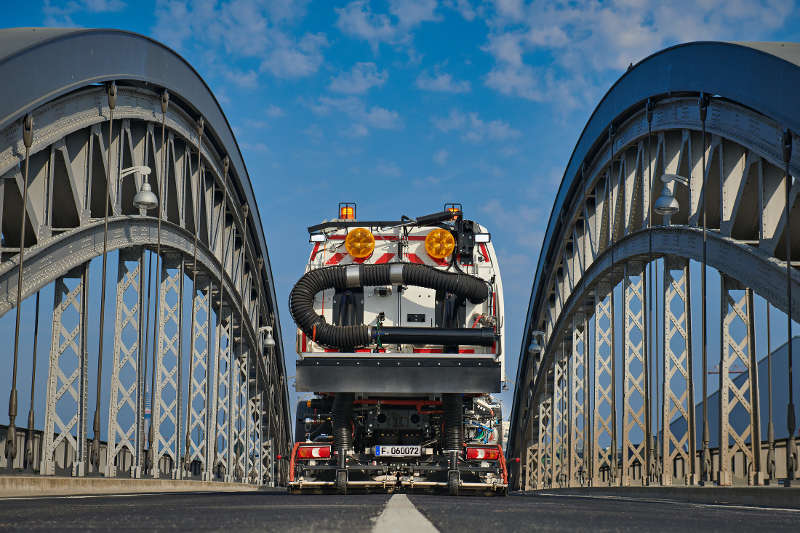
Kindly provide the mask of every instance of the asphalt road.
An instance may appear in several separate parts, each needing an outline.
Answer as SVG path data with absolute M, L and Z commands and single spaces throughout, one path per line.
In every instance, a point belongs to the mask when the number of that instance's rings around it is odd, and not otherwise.
M 442 532 L 505 531 L 724 531 L 800 531 L 800 510 L 787 510 L 613 498 L 589 498 L 570 496 L 538 496 L 514 494 L 506 498 L 432 496 L 428 495 L 354 495 L 350 496 L 324 495 L 291 496 L 280 492 L 252 493 L 214 493 L 26 498 L 0 499 L 0 531 L 75 530 L 112 530 L 116 531 L 175 530 L 242 532 L 246 531 L 317 532 L 333 531 L 360 532 L 408 531 L 416 533 L 437 529 Z

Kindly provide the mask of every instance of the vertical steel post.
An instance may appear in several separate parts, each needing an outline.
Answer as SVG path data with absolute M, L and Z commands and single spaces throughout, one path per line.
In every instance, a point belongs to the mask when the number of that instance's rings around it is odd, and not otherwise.
M 208 354 L 208 336 L 205 337 L 204 344 L 206 349 L 204 354 L 197 355 L 197 334 L 202 335 L 203 326 L 197 326 L 197 301 L 198 297 L 197 276 L 198 271 L 197 256 L 197 247 L 200 228 L 200 215 L 202 191 L 202 137 L 204 129 L 204 120 L 201 115 L 196 124 L 196 128 L 198 136 L 197 148 L 198 156 L 196 168 L 197 179 L 193 180 L 190 174 L 190 183 L 194 180 L 194 189 L 197 201 L 192 204 L 194 226 L 193 237 L 192 276 L 192 303 L 190 327 L 190 333 L 192 340 L 189 368 L 190 370 L 187 403 L 184 467 L 187 473 L 190 469 L 192 460 L 196 457 L 202 462 L 199 446 L 193 447 L 191 432 L 193 428 L 193 420 L 202 428 L 203 435 L 207 431 L 200 414 L 194 411 L 194 396 L 204 389 L 194 389 L 196 379 L 195 370 L 198 365 L 205 365 L 205 373 L 204 380 L 207 380 L 208 367 L 203 356 Z M 191 156 L 190 153 L 187 157 L 187 167 L 191 170 Z M 207 411 L 207 396 L 203 403 L 203 411 Z M 209 315 L 205 315 L 205 319 L 209 321 Z M 203 386 L 199 382 L 198 387 Z
M 37 290 L 35 304 L 34 333 L 32 355 L 32 368 L 29 410 L 25 443 L 24 469 L 34 468 L 35 430 L 35 419 L 34 410 L 35 394 L 36 366 L 38 347 L 39 317 L 40 301 L 40 294 Z
M 33 132 L 33 118 L 31 114 L 27 114 L 23 120 L 23 143 L 25 147 L 25 155 L 23 177 L 23 186 L 19 251 L 19 263 L 17 279 L 15 335 L 12 374 L 12 383 L 8 407 L 9 421 L 5 449 L 8 467 L 13 470 L 13 464 L 17 453 L 15 420 L 17 413 L 17 390 L 16 385 L 18 362 L 23 279 L 24 271 L 24 252 L 26 232 L 26 219 L 28 200 L 29 163 Z
M 113 112 L 115 107 L 117 92 L 116 84 L 112 82 L 108 88 L 107 95 L 109 110 L 109 128 L 107 152 L 106 177 L 106 194 L 104 200 L 104 225 L 103 248 L 101 272 L 101 290 L 99 324 L 98 355 L 97 369 L 96 400 L 93 424 L 93 438 L 90 455 L 90 464 L 94 467 L 95 471 L 99 471 L 100 461 L 100 403 L 102 388 L 102 376 L 104 345 L 104 325 L 107 276 L 108 221 L 108 193 L 111 181 L 111 153 L 113 117 Z
M 767 344 L 768 348 L 767 352 L 768 386 L 768 444 L 767 469 L 768 478 L 770 482 L 774 481 L 776 477 L 775 442 L 775 438 L 773 418 L 772 366 L 772 352 L 770 311 L 771 305 L 768 300 L 765 300 L 766 306 L 767 340 Z
M 709 446 L 710 442 L 710 435 L 707 404 L 708 392 L 707 330 L 707 320 L 706 301 L 707 297 L 706 282 L 707 258 L 707 191 L 706 144 L 706 121 L 709 98 L 705 93 L 701 93 L 698 104 L 702 128 L 702 182 L 701 186 L 702 204 L 702 233 L 703 243 L 701 273 L 701 323 L 702 369 L 702 388 L 703 398 L 702 402 L 703 424 L 703 442 L 701 462 L 701 470 L 703 483 L 712 483 L 712 464 Z
M 791 215 L 792 208 L 791 199 L 792 178 L 790 171 L 790 164 L 793 144 L 791 131 L 787 128 L 783 133 L 783 157 L 785 169 L 785 202 L 786 208 L 785 233 L 786 251 L 787 313 L 787 346 L 788 354 L 787 358 L 788 382 L 787 427 L 788 434 L 786 455 L 787 477 L 785 484 L 788 488 L 791 484 L 798 466 L 798 457 L 795 436 L 796 426 L 793 385 L 793 349 L 791 272 L 792 268 Z

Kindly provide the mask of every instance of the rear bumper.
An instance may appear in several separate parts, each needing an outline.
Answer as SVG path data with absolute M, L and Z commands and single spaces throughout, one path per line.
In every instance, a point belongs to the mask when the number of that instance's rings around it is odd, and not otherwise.
M 501 366 L 493 354 L 480 355 L 440 354 L 426 356 L 397 354 L 314 354 L 306 353 L 296 362 L 296 390 L 300 392 L 354 392 L 387 393 L 498 393 L 501 388 Z

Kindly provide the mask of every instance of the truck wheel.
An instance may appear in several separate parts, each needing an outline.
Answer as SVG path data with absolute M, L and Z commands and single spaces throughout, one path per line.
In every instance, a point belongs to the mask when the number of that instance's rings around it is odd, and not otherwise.
M 448 487 L 449 495 L 454 496 L 458 496 L 460 487 L 460 476 L 458 471 L 451 471 L 448 475 Z
M 338 470 L 336 473 L 336 478 L 335 485 L 338 493 L 343 494 L 347 494 L 347 486 L 348 476 L 346 470 Z

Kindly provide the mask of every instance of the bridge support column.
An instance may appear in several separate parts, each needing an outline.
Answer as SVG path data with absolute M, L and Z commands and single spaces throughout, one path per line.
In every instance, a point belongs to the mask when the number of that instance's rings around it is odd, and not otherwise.
M 588 329 L 585 316 L 581 313 L 577 313 L 573 318 L 572 333 L 572 348 L 569 368 L 570 376 L 570 407 L 569 484 L 572 488 L 585 485 L 588 481 L 589 471 L 588 467 L 587 438 L 588 427 L 586 415 L 588 411 L 587 385 L 588 375 L 586 362 Z
M 143 349 L 144 319 L 144 252 L 142 248 L 132 248 L 119 251 L 116 303 L 116 317 L 109 408 L 107 453 L 105 477 L 115 477 L 118 471 L 116 463 L 119 452 L 126 448 L 133 457 L 130 474 L 131 478 L 141 478 L 143 468 L 144 408 L 145 381 L 144 364 L 147 355 Z
M 210 396 L 209 383 L 209 372 L 212 366 L 210 358 L 209 342 L 211 337 L 210 326 L 210 284 L 206 276 L 195 275 L 192 291 L 192 307 L 191 356 L 189 368 L 189 395 L 187 406 L 186 456 L 184 460 L 187 470 L 195 459 L 202 464 L 202 471 L 204 480 L 208 462 L 207 451 L 209 446 L 208 433 L 209 400 Z
M 568 438 L 567 420 L 568 414 L 568 361 L 562 341 L 561 350 L 557 351 L 554 369 L 553 406 L 552 457 L 554 486 L 565 487 L 568 482 L 569 459 L 567 442 Z
M 615 433 L 616 421 L 616 399 L 614 394 L 615 372 L 613 342 L 613 288 L 607 283 L 602 283 L 594 290 L 595 314 L 594 374 L 594 387 L 592 446 L 592 486 L 615 484 L 616 464 L 616 437 Z M 605 472 L 606 479 L 602 479 Z
M 629 261 L 624 270 L 624 336 L 623 355 L 624 359 L 623 374 L 623 406 L 622 486 L 628 486 L 636 479 L 645 485 L 647 478 L 647 432 L 646 418 L 650 404 L 646 390 L 647 374 L 644 347 L 647 341 L 643 318 L 645 302 L 643 290 L 645 274 L 641 263 Z
M 161 459 L 166 456 L 170 459 L 170 476 L 174 479 L 180 477 L 177 461 L 179 456 L 181 405 L 180 389 L 181 367 L 181 356 L 183 281 L 183 261 L 179 255 L 164 254 L 161 262 L 162 266 L 161 279 L 159 290 L 159 313 L 157 351 L 152 407 L 153 443 L 154 448 L 153 461 L 153 477 L 160 477 L 160 467 Z
M 552 397 L 547 397 L 539 403 L 539 430 L 537 452 L 537 472 L 536 476 L 537 484 L 537 489 L 550 488 L 553 484 L 552 463 Z M 547 374 L 544 379 L 548 379 Z
M 760 422 L 758 414 L 758 384 L 753 320 L 753 291 L 722 273 L 721 278 L 721 349 L 719 373 L 720 425 L 718 483 L 723 486 L 732 485 L 735 477 L 746 480 L 748 484 L 763 484 L 760 456 Z M 746 425 L 739 430 L 733 423 L 734 411 L 745 412 Z M 732 372 L 746 373 L 746 379 L 737 385 L 731 377 Z
M 55 454 L 62 442 L 66 447 L 63 457 L 71 462 L 71 473 L 74 477 L 86 475 L 87 445 L 87 390 L 88 384 L 86 323 L 88 299 L 88 263 L 74 269 L 55 281 L 53 324 L 49 368 L 42 459 L 40 470 L 41 475 L 54 475 L 56 466 Z M 69 416 L 67 420 L 62 419 L 62 414 Z M 65 324 L 76 324 L 71 329 Z M 70 465 L 64 463 L 65 470 Z
M 224 479 L 227 482 L 231 480 L 231 463 L 229 455 L 231 437 L 230 428 L 232 392 L 231 387 L 232 372 L 231 367 L 231 356 L 232 320 L 230 308 L 222 304 L 217 317 L 216 335 L 217 343 L 217 359 L 214 418 L 215 422 L 214 458 L 213 467 L 225 470 Z
M 698 482 L 695 470 L 695 460 L 696 452 L 691 341 L 691 321 L 689 264 L 687 260 L 667 256 L 664 260 L 663 295 L 663 309 L 664 323 L 663 336 L 664 358 L 663 362 L 662 437 L 662 485 L 671 485 L 676 477 L 677 465 L 681 466 L 681 476 L 685 485 L 692 485 Z M 686 423 L 686 430 L 682 435 L 674 433 L 672 426 L 677 422 Z

